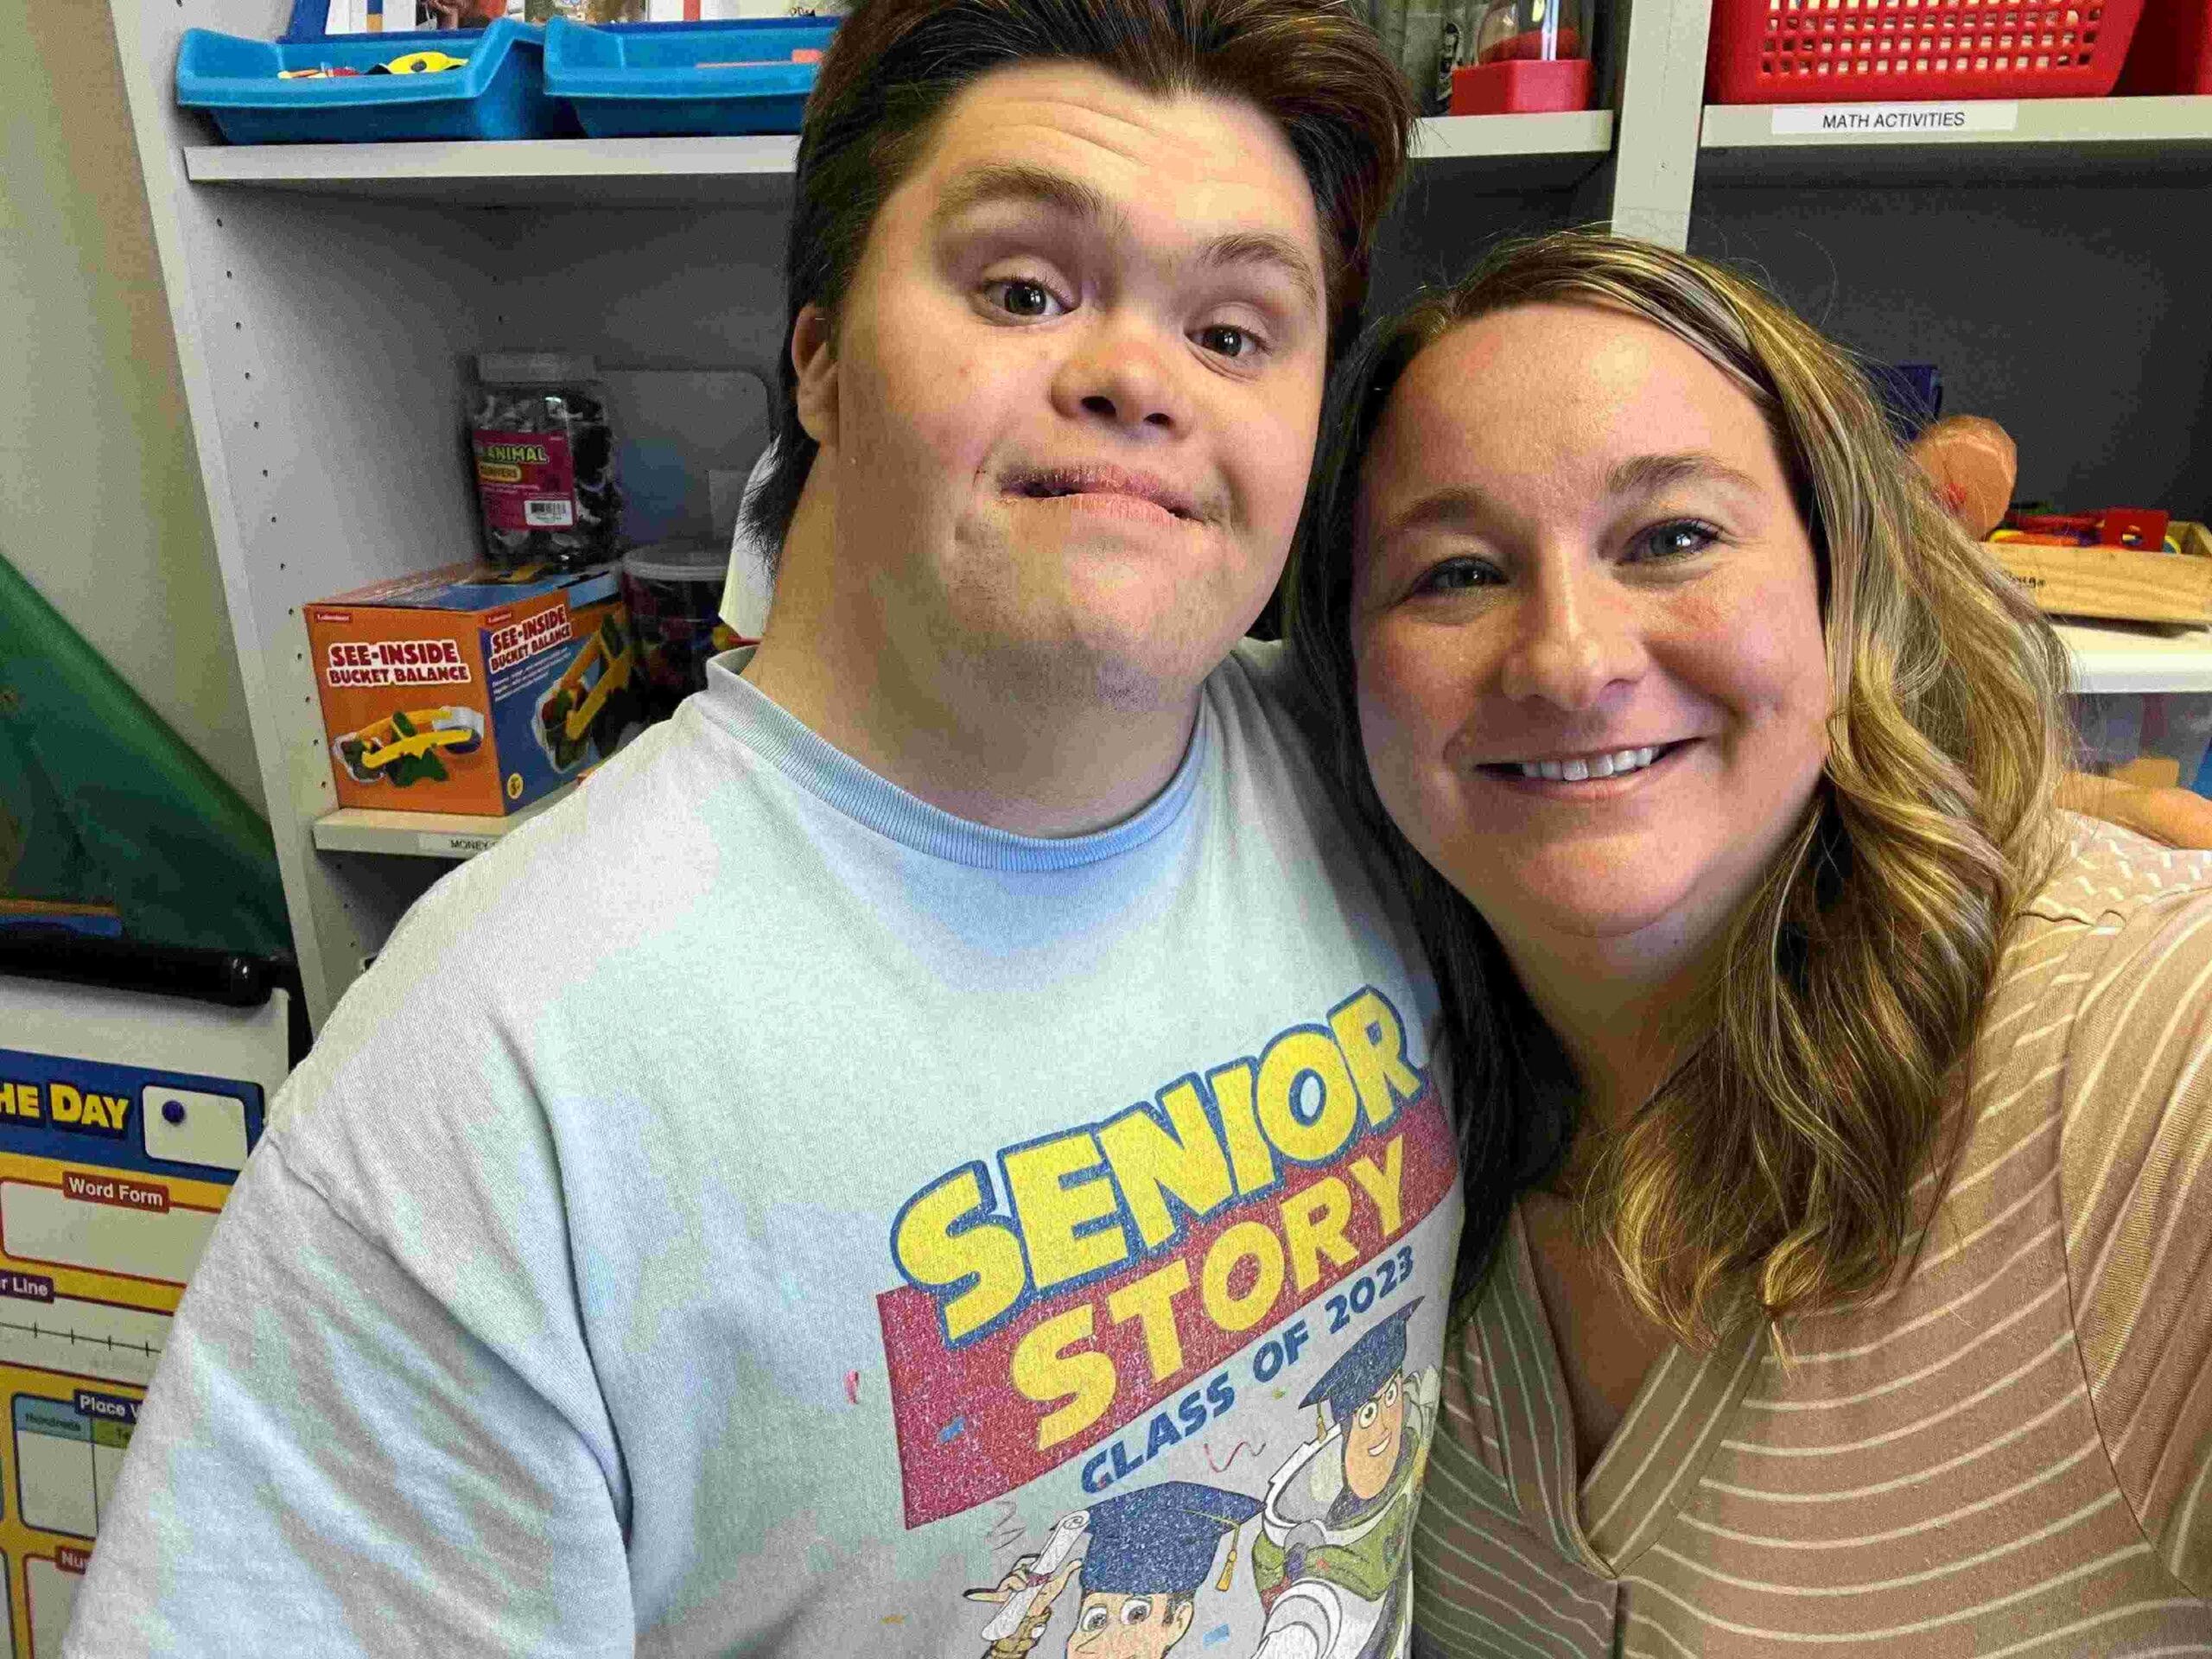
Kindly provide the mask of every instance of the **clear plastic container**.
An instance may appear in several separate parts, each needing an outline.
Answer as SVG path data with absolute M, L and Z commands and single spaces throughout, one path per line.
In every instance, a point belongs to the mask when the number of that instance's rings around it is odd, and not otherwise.
M 639 656 L 643 701 L 647 720 L 665 718 L 684 697 L 704 688 L 707 658 L 713 654 L 715 621 L 730 561 L 729 547 L 709 542 L 678 540 L 632 550 L 621 561 L 621 582 Z
M 588 356 L 520 353 L 481 354 L 467 416 L 486 558 L 502 570 L 536 566 L 563 571 L 606 562 L 615 555 L 620 531 L 620 495 L 616 478 L 615 435 L 594 359 Z
M 1591 29 L 1592 0 L 1490 0 L 1478 19 L 1465 66 L 1453 72 L 1450 110 L 1454 114 L 1558 111 L 1589 108 L 1592 100 Z

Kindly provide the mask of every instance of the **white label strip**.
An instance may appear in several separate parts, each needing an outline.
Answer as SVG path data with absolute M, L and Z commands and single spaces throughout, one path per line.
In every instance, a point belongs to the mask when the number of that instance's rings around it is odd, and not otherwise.
M 2019 105 L 2013 101 L 1974 101 L 1954 103 L 1809 105 L 1784 105 L 1773 107 L 1771 131 L 1774 136 L 1816 136 L 1845 139 L 1878 136 L 1941 137 L 1963 133 L 2017 130 Z
M 71 1266 L 183 1286 L 195 1268 L 217 1217 L 211 1211 L 178 1207 L 156 1211 L 126 1208 L 113 1203 L 80 1200 L 53 1187 L 10 1181 L 0 1184 L 0 1249 L 18 1261 Z M 132 1183 L 140 1189 L 155 1185 L 142 1178 Z
M 149 1384 L 172 1322 L 168 1314 L 56 1295 L 50 1304 L 17 1298 L 0 1298 L 0 1363 L 144 1387 Z
M 496 844 L 499 838 L 495 836 L 428 832 L 419 832 L 417 843 L 423 853 L 429 855 L 466 859 L 488 850 Z

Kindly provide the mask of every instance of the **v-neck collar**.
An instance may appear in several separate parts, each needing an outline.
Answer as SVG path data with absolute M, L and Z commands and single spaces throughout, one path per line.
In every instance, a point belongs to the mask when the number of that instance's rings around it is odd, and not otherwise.
M 1702 1357 L 1675 1344 L 1648 1370 L 1628 1411 L 1587 1477 L 1577 1483 L 1574 1425 L 1562 1364 L 1538 1290 L 1529 1243 L 1517 1205 L 1509 1220 L 1503 1261 L 1478 1303 L 1468 1337 L 1481 1344 L 1481 1357 L 1503 1433 L 1508 1479 L 1524 1518 L 1565 1554 L 1605 1578 L 1618 1579 L 1654 1543 L 1695 1486 L 1717 1448 L 1759 1362 L 1764 1331 L 1756 1320 L 1745 1322 Z M 1500 1395 L 1509 1386 L 1521 1392 L 1523 1409 L 1509 1410 Z

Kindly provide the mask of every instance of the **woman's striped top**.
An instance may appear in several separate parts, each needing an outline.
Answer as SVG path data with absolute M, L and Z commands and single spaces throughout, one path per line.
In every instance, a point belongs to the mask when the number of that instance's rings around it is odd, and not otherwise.
M 1897 1286 L 1867 1305 L 1801 1323 L 1786 1367 L 1759 1330 L 1745 1330 L 1704 1357 L 1677 1348 L 1652 1369 L 1612 1441 L 1578 1488 L 1567 1396 L 1517 1217 L 1490 1283 L 1447 1348 L 1445 1400 L 1415 1541 L 1417 1655 L 1591 1656 L 2139 1656 L 2212 1653 L 2212 855 L 2170 853 L 2112 827 L 2075 820 L 2072 854 L 2013 931 L 1978 1040 L 1965 1135 L 1948 1169 L 1923 1179 L 1921 1229 Z

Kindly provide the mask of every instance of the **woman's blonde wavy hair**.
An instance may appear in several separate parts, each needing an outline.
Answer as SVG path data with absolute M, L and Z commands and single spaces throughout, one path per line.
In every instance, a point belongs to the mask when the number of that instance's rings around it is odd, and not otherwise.
M 1323 708 L 1339 784 L 1393 857 L 1438 976 L 1468 1192 L 1461 1294 L 1478 1284 L 1519 1192 L 1564 1181 L 1636 1306 L 1681 1341 L 1701 1347 L 1752 1308 L 1775 1323 L 1873 1292 L 1894 1270 L 1914 1222 L 1910 1189 L 1938 1154 L 2011 918 L 2050 870 L 2068 659 L 2049 626 L 1949 515 L 1896 439 L 1852 359 L 1753 282 L 1705 260 L 1612 235 L 1569 231 L 1503 246 L 1456 287 L 1424 294 L 1365 337 L 1339 380 L 1325 457 L 1285 593 L 1285 633 Z M 1826 771 L 1803 823 L 1732 922 L 1677 1068 L 1617 1136 L 1579 1143 L 1580 1090 L 1563 1051 L 1522 991 L 1489 927 L 1388 822 L 1361 753 L 1350 625 L 1361 463 L 1395 385 L 1416 355 L 1453 329 L 1511 306 L 1577 304 L 1623 312 L 1668 330 L 1731 378 L 1766 417 L 1815 553 L 1833 701 Z

